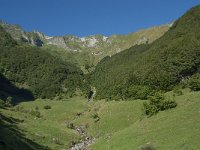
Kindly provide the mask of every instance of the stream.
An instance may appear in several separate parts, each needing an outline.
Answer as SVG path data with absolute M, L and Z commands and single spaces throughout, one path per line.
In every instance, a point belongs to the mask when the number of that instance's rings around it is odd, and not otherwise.
M 75 128 L 75 129 L 81 137 L 81 140 L 77 143 L 72 143 L 71 146 L 66 150 L 88 150 L 90 145 L 94 143 L 95 139 L 95 138 L 87 136 L 86 136 L 85 132 L 84 127 L 80 126 L 82 127 L 79 127 Z

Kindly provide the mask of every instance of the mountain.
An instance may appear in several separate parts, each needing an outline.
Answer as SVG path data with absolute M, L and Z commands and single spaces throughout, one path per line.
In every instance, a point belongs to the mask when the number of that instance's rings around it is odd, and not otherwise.
M 159 26 L 144 30 L 139 31 L 135 33 L 131 33 L 127 35 L 113 35 L 109 37 L 108 37 L 101 35 L 96 35 L 85 37 L 80 38 L 72 35 L 69 35 L 61 37 L 48 37 L 47 42 L 46 44 L 51 45 L 55 45 L 61 48 L 63 48 L 70 51 L 77 52 L 82 52 L 87 51 L 95 57 L 100 57 L 97 59 L 101 59 L 106 56 L 109 55 L 109 56 L 119 52 L 132 46 L 138 44 L 146 43 L 150 43 L 155 40 L 161 36 L 168 30 L 170 25 L 161 25 L 163 26 Z
M 191 9 L 171 25 L 166 25 L 167 32 L 163 32 L 164 36 L 157 27 L 126 35 L 115 35 L 108 37 L 98 35 L 81 38 L 70 35 L 57 37 L 49 37 L 39 32 L 25 32 L 18 26 L 1 23 L 0 28 L 0 150 L 57 150 L 64 149 L 72 150 L 77 149 L 108 150 L 152 150 L 156 149 L 163 150 L 169 149 L 186 150 L 200 150 L 200 125 L 199 112 L 200 100 L 200 5 Z M 110 47 L 106 44 L 110 41 Z
M 0 21 L 0 25 L 3 27 L 6 32 L 10 34 L 12 38 L 20 44 L 28 44 L 40 47 L 41 46 L 43 45 L 43 40 L 45 39 L 43 34 L 39 32 L 33 31 L 35 32 L 25 32 L 19 25 L 15 25 L 9 24 L 3 21 Z
M 113 99 L 118 98 L 122 99 L 131 97 L 140 98 L 142 94 L 144 99 L 149 95 L 155 90 L 170 90 L 174 86 L 182 82 L 186 82 L 188 77 L 200 71 L 200 66 L 200 15 L 200 6 L 196 6 L 190 10 L 184 15 L 176 21 L 173 25 L 162 37 L 150 44 L 136 45 L 127 50 L 125 50 L 111 57 L 106 57 L 97 65 L 92 77 L 93 84 L 96 88 L 97 92 L 97 98 L 109 98 Z
M 55 36 L 53 37 L 47 36 L 42 33 L 37 31 L 31 32 L 26 32 L 18 25 L 11 25 L 6 23 L 2 21 L 1 23 L 0 23 L 5 30 L 17 41 L 21 44 L 27 44 L 45 48 L 45 50 L 48 49 L 47 52 L 65 61 L 74 63 L 83 70 L 87 72 L 89 68 L 94 68 L 98 62 L 102 59 L 107 56 L 111 56 L 134 45 L 138 44 L 151 43 L 155 40 L 162 36 L 169 28 L 173 24 L 157 26 L 147 29 L 125 35 L 114 35 L 107 37 L 103 35 L 95 35 L 84 37 L 78 37 L 73 35 L 59 36 Z
M 0 39 L 0 45 L 4 46 L 5 47 L 9 47 L 17 45 L 17 42 L 14 40 L 13 39 L 10 35 L 11 34 L 6 33 L 4 29 L 0 26 L 0 36 L 1 34 Z
M 59 59 L 40 49 L 40 48 L 27 45 L 21 45 L 14 40 L 0 25 L 0 73 L 11 83 L 8 83 L 21 89 L 25 89 L 29 91 L 36 97 L 45 98 L 49 98 L 54 97 L 63 93 L 67 95 L 71 96 L 78 90 L 82 90 L 87 87 L 84 83 L 84 76 L 82 71 L 77 67 L 73 64 L 68 62 L 64 62 Z M 5 86 L 1 84 L 8 82 L 1 82 L 0 87 L 12 87 L 10 86 Z M 8 90 L 12 88 L 6 89 Z

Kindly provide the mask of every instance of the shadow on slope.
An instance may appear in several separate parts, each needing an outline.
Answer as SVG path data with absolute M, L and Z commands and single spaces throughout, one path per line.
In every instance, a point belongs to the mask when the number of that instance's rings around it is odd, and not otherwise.
M 34 96 L 33 95 L 29 90 L 21 88 L 19 88 L 14 85 L 6 78 L 1 74 L 0 75 L 0 99 L 5 100 L 8 98 L 6 97 L 12 97 L 12 103 L 15 104 L 16 104 L 23 101 L 29 101 L 34 100 Z
M 15 119 L 11 117 L 9 118 L 5 116 L 1 115 L 0 116 L 0 150 L 49 150 L 49 148 L 48 147 L 44 147 L 40 145 L 39 145 L 33 141 L 30 140 L 26 138 L 24 134 L 18 129 L 17 124 L 21 122 L 23 122 L 23 120 Z

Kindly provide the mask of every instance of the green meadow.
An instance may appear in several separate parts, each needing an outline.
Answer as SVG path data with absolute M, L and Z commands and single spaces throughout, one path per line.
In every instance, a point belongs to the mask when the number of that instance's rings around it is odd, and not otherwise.
M 95 138 L 94 143 L 89 147 L 93 150 L 119 150 L 140 149 L 143 147 L 153 147 L 154 149 L 165 150 L 179 149 L 184 150 L 199 149 L 200 145 L 199 141 L 200 135 L 200 117 L 199 119 L 200 113 L 200 92 L 192 92 L 187 89 L 183 89 L 183 95 L 175 96 L 173 92 L 169 92 L 165 94 L 166 98 L 175 100 L 178 104 L 176 108 L 160 112 L 152 117 L 148 117 L 144 115 L 143 104 L 144 100 L 114 101 L 103 101 L 105 100 L 88 102 L 84 97 L 75 97 L 70 99 L 52 100 L 44 100 L 38 99 L 31 102 L 23 102 L 14 107 L 5 109 L 0 109 L 0 113 L 4 116 L 11 119 L 16 122 L 15 127 L 24 137 L 49 149 L 67 149 L 72 142 L 78 143 L 81 139 L 81 137 L 75 129 L 78 127 L 83 127 L 87 136 L 91 136 Z M 11 130 L 9 127 L 9 121 L 3 120 L 6 125 L 4 130 Z M 8 143 L 12 143 L 13 137 L 8 135 L 6 140 Z M 32 111 L 37 111 L 40 113 L 39 117 L 33 113 L 29 113 Z M 47 105 L 51 107 L 48 109 L 44 109 Z

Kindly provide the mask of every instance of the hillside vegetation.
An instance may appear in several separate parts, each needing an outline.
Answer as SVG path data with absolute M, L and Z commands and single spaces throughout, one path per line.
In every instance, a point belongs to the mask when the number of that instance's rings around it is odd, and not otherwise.
M 1 34 L 0 39 L 0 45 L 2 46 L 9 47 L 17 45 L 17 42 L 14 40 L 13 39 L 10 34 L 9 34 L 4 30 L 2 26 L 0 26 L 0 36 Z
M 78 89 L 84 91 L 84 88 L 87 88 L 87 85 L 83 86 L 84 84 L 84 76 L 82 71 L 74 65 L 70 63 L 64 62 L 43 51 L 36 47 L 26 46 L 18 46 L 14 40 L 9 36 L 10 35 L 3 30 L 5 29 L 0 28 L 1 39 L 0 44 L 0 72 L 9 80 L 14 84 L 21 88 L 27 89 L 31 91 L 35 97 L 39 97 L 44 98 L 48 97 L 49 98 L 53 97 L 62 93 L 69 94 L 67 95 L 72 96 Z
M 42 33 L 37 31 L 29 32 L 24 31 L 19 25 L 14 25 L 8 24 L 4 22 L 0 22 L 2 26 L 12 37 L 14 39 L 19 43 L 17 44 L 30 45 L 45 48 L 41 49 L 60 59 L 67 62 L 73 62 L 77 66 L 81 68 L 85 73 L 91 72 L 99 61 L 105 57 L 113 55 L 130 47 L 137 44 L 147 43 L 151 43 L 163 35 L 168 30 L 171 25 L 163 25 L 157 26 L 150 28 L 141 30 L 137 32 L 121 35 L 112 35 L 108 37 L 101 35 L 93 35 L 85 37 L 78 37 L 73 35 L 57 36 L 51 37 L 47 36 Z
M 112 57 L 107 57 L 102 60 L 97 66 L 92 76 L 92 80 L 93 84 L 97 89 L 97 98 L 117 98 L 124 99 L 131 97 L 135 95 L 139 95 L 135 98 L 140 98 L 140 95 L 147 95 L 145 96 L 151 95 L 154 90 L 170 90 L 175 85 L 176 85 L 182 81 L 186 81 L 187 78 L 193 74 L 199 71 L 200 63 L 200 15 L 199 17 L 200 10 L 200 6 L 196 6 L 189 11 L 174 23 L 170 30 L 166 33 L 162 37 L 151 44 L 138 45 L 131 48 L 115 55 Z
M 107 38 L 103 36 L 99 35 L 82 38 L 78 38 L 73 36 L 55 37 L 48 37 L 38 32 L 31 33 L 27 33 L 21 30 L 19 26 L 0 25 L 0 150 L 81 150 L 85 149 L 98 150 L 178 150 L 196 150 L 200 149 L 200 125 L 199 110 L 200 102 L 200 5 L 193 8 L 176 21 L 162 37 L 160 32 L 150 40 L 144 39 L 142 34 L 150 36 L 149 31 L 142 31 L 125 36 L 112 36 Z M 117 47 L 121 48 L 128 43 L 135 45 L 127 50 L 119 49 L 114 49 Z M 107 48 L 101 41 L 108 42 L 112 39 L 114 39 Z M 100 59 L 101 60 L 92 72 L 95 65 Z M 130 39 L 136 39 L 133 44 Z M 105 51 L 109 48 L 115 47 L 109 51 Z M 100 49 L 104 50 L 105 54 L 101 53 Z M 56 44 L 61 44 L 61 48 Z M 87 47 L 89 51 L 84 51 Z M 86 45 L 78 45 L 81 43 Z M 69 51 L 69 48 L 74 51 Z M 93 55 L 97 56 L 95 59 Z
M 107 130 L 108 132 L 97 141 L 91 148 L 93 150 L 107 149 L 114 150 L 124 150 L 128 149 L 139 150 L 147 149 L 170 150 L 174 149 L 178 150 L 189 149 L 200 149 L 199 141 L 200 137 L 199 135 L 200 131 L 199 125 L 200 121 L 199 117 L 199 102 L 200 92 L 188 92 L 186 89 L 183 96 L 176 96 L 175 99 L 178 104 L 177 108 L 170 110 L 162 112 L 150 118 L 142 117 L 137 117 L 137 109 L 134 108 L 135 104 L 140 102 L 138 101 L 132 102 L 132 111 L 133 109 L 135 115 L 131 116 L 133 113 L 127 113 L 125 118 L 125 114 L 119 112 L 120 108 L 123 108 L 124 105 L 122 103 L 113 113 L 112 108 L 107 110 L 111 112 L 111 114 L 123 114 L 123 116 L 118 116 L 118 119 L 110 117 L 109 120 L 105 119 L 110 116 L 109 115 L 105 118 L 101 114 L 100 117 L 102 119 L 99 124 L 103 124 L 113 130 L 117 127 L 125 122 L 130 121 L 130 115 L 132 119 L 136 117 L 137 119 L 117 132 L 112 133 Z M 101 132 L 105 129 L 100 125 L 97 131 Z M 167 96 L 172 96 L 172 93 L 167 93 Z M 124 111 L 122 111 L 126 113 L 126 107 L 124 107 Z M 109 103 L 114 103 L 113 101 Z M 123 121 L 120 119 L 123 118 Z
M 164 95 L 169 99 L 174 98 L 178 105 L 175 109 L 173 109 L 161 112 L 149 118 L 144 115 L 143 106 L 143 101 L 104 101 L 90 102 L 88 103 L 86 99 L 79 97 L 68 99 L 63 99 L 59 101 L 51 100 L 38 100 L 30 102 L 24 102 L 12 108 L 0 109 L 1 116 L 12 119 L 10 120 L 2 120 L 0 124 L 4 123 L 4 126 L 0 130 L 5 132 L 1 132 L 0 139 L 10 149 L 15 148 L 21 150 L 23 145 L 18 145 L 13 139 L 9 125 L 15 125 L 14 127 L 20 134 L 22 139 L 27 139 L 41 145 L 42 149 L 66 149 L 73 143 L 78 143 L 85 138 L 80 136 L 77 129 L 82 128 L 84 131 L 86 136 L 95 138 L 93 145 L 90 146 L 92 150 L 110 149 L 117 150 L 129 149 L 140 150 L 144 147 L 152 147 L 159 150 L 172 149 L 182 150 L 183 149 L 200 149 L 199 136 L 200 129 L 199 125 L 200 121 L 199 114 L 200 101 L 199 103 L 200 92 L 191 92 L 187 89 L 183 90 L 182 89 L 183 95 L 174 97 L 172 91 Z M 38 149 L 37 146 L 32 146 L 32 149 Z M 47 105 L 50 106 L 50 109 L 45 109 Z M 34 112 L 39 112 L 40 115 L 36 115 Z
M 10 82 L 6 77 L 1 74 L 0 75 L 0 102 L 1 104 L 3 99 L 4 102 L 9 101 L 13 101 L 14 104 L 15 102 L 15 104 L 25 100 L 33 100 L 34 98 L 32 93 L 28 90 L 21 88 L 16 87 L 15 85 Z

